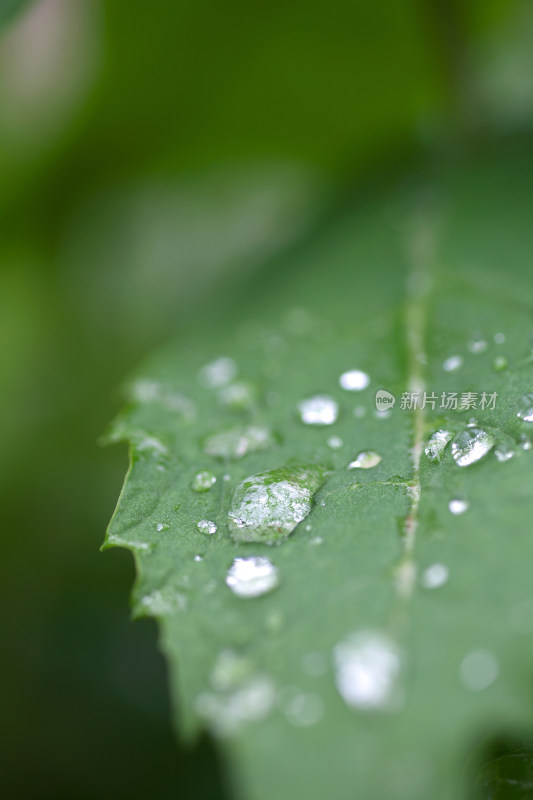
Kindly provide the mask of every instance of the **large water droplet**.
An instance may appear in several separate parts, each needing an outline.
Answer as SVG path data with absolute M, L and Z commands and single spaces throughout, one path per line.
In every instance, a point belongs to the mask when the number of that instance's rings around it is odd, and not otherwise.
M 308 425 L 315 425 L 324 426 L 333 424 L 337 419 L 339 411 L 338 405 L 336 401 L 327 395 L 318 395 L 301 401 L 298 406 L 298 409 L 302 422 Z
M 239 541 L 260 542 L 271 544 L 285 540 L 296 527 L 311 511 L 313 495 L 324 481 L 324 469 L 318 466 L 308 464 L 307 466 L 279 468 L 248 477 L 237 486 L 233 496 L 228 516 L 229 527 L 234 539 Z
M 443 363 L 443 370 L 447 372 L 454 372 L 460 369 L 463 363 L 462 357 L 458 355 L 453 355 L 446 359 Z
M 521 397 L 519 409 L 516 415 L 521 419 L 526 422 L 533 422 L 533 393 L 527 393 Z
M 218 527 L 217 527 L 216 523 L 210 520 L 202 519 L 197 524 L 197 528 L 203 533 L 211 535 L 217 532 Z
M 204 450 L 206 454 L 222 459 L 239 459 L 249 453 L 266 450 L 273 446 L 274 440 L 269 429 L 261 426 L 234 427 L 211 435 L 204 440 Z
M 444 454 L 447 445 L 453 437 L 453 433 L 444 429 L 440 429 L 432 434 L 425 448 L 425 452 L 428 459 L 432 462 L 440 462 Z
M 204 366 L 199 373 L 199 379 L 200 383 L 208 388 L 218 388 L 227 384 L 234 379 L 237 373 L 237 365 L 233 359 L 226 357 L 222 357 Z
M 382 456 L 375 452 L 370 450 L 368 451 L 363 451 L 359 452 L 354 460 L 348 464 L 348 469 L 371 469 L 378 465 L 382 460 Z
M 480 428 L 472 426 L 459 433 L 454 439 L 451 446 L 453 458 L 458 466 L 463 467 L 468 466 L 482 459 L 494 446 L 495 440 L 492 434 Z
M 370 377 L 365 372 L 355 369 L 342 373 L 339 379 L 339 383 L 342 388 L 348 391 L 361 391 L 368 387 L 370 383 Z
M 269 559 L 262 557 L 250 557 L 248 558 L 236 558 L 229 569 L 226 576 L 226 584 L 236 596 L 246 598 L 254 598 L 270 592 L 279 585 L 279 572 Z
M 202 493 L 207 492 L 216 482 L 216 477 L 208 470 L 197 472 L 191 483 L 191 487 L 195 492 Z
M 396 694 L 397 682 L 401 666 L 400 654 L 395 644 L 380 632 L 364 632 L 354 634 L 334 647 L 334 662 L 336 670 L 336 685 L 341 695 L 347 704 L 355 708 L 369 710 L 387 709 L 393 707 Z

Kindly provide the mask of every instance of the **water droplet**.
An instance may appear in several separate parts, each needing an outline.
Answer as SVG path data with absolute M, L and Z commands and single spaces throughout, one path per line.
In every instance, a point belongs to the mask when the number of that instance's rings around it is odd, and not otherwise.
M 207 492 L 216 482 L 216 478 L 210 471 L 204 470 L 196 473 L 191 483 L 191 487 L 195 492 L 202 493 Z
M 343 445 L 343 441 L 340 437 L 336 436 L 331 436 L 327 441 L 328 446 L 332 449 L 338 449 L 342 447 Z
M 494 359 L 493 366 L 496 371 L 502 371 L 506 369 L 508 365 L 508 363 L 507 359 L 503 356 L 498 356 Z
M 199 380 L 202 385 L 208 388 L 219 388 L 231 382 L 235 377 L 237 373 L 237 365 L 233 359 L 226 357 L 222 357 L 204 366 L 199 373 Z
M 525 451 L 531 450 L 533 446 L 533 444 L 530 439 L 529 437 L 528 437 L 524 434 L 522 434 L 519 439 L 519 443 L 521 448 Z
M 500 332 L 499 332 L 494 335 L 494 342 L 497 344 L 502 344 L 506 341 L 506 337 L 504 333 Z
M 304 670 L 310 677 L 321 677 L 327 672 L 327 660 L 324 654 L 316 650 L 305 655 L 302 660 Z
M 354 369 L 343 373 L 339 379 L 339 383 L 342 388 L 348 391 L 361 391 L 368 387 L 370 383 L 370 379 L 369 375 L 362 371 Z
M 354 416 L 359 419 L 364 417 L 366 414 L 366 408 L 363 406 L 358 406 L 354 408 L 353 413 Z
M 246 598 L 254 598 L 270 592 L 279 585 L 279 574 L 277 568 L 265 557 L 250 557 L 248 558 L 236 558 L 229 569 L 226 576 L 226 584 L 236 596 Z
M 324 481 L 324 471 L 320 466 L 309 465 L 307 466 L 280 468 L 250 476 L 240 483 L 235 490 L 228 515 L 229 527 L 234 539 L 241 541 L 261 542 L 271 544 L 282 541 L 288 537 L 296 527 L 309 513 L 311 509 L 313 496 Z
M 480 460 L 493 448 L 495 441 L 493 436 L 485 430 L 475 427 L 468 427 L 467 429 L 459 433 L 454 439 L 451 446 L 453 458 L 458 466 L 463 467 L 468 466 Z
M 392 413 L 392 411 L 389 407 L 389 409 L 378 409 L 374 410 L 374 417 L 377 419 L 389 419 Z
M 454 499 L 449 502 L 448 507 L 450 512 L 454 515 L 460 515 L 464 513 L 468 510 L 469 506 L 468 501 L 461 499 Z
M 194 560 L 195 562 L 199 562 L 203 561 L 203 556 L 202 556 L 198 554 L 194 556 Z
M 169 529 L 169 525 L 165 523 L 159 522 L 156 525 L 156 530 L 159 532 Z
M 274 705 L 276 696 L 274 684 L 268 676 L 258 674 L 249 677 L 233 690 L 214 692 L 204 692 L 197 697 L 195 706 L 198 714 L 209 723 L 217 735 L 224 737 L 233 735 L 248 724 L 264 719 L 269 713 Z
M 436 563 L 427 568 L 424 572 L 421 578 L 421 584 L 424 589 L 435 589 L 444 585 L 449 580 L 449 570 L 444 564 Z
M 467 346 L 469 351 L 473 354 L 479 354 L 484 352 L 487 348 L 487 342 L 481 339 L 475 339 L 468 342 Z
M 259 426 L 249 426 L 244 428 L 238 427 L 219 432 L 208 436 L 204 442 L 204 450 L 206 454 L 222 459 L 240 459 L 249 453 L 266 450 L 273 446 L 274 442 L 270 429 Z
M 387 709 L 394 705 L 396 684 L 401 666 L 400 654 L 395 644 L 381 633 L 368 631 L 353 634 L 334 647 L 334 662 L 336 670 L 336 685 L 341 695 L 347 704 L 355 708 L 368 710 Z
M 474 650 L 467 654 L 461 663 L 460 668 L 460 676 L 462 681 L 466 688 L 472 691 L 481 691 L 489 687 L 496 679 L 499 673 L 499 667 L 498 662 L 493 653 L 487 650 Z
M 319 536 L 318 536 L 316 537 L 315 537 L 309 541 L 309 544 L 313 546 L 321 545 L 323 542 L 323 538 Z
M 442 366 L 444 371 L 448 372 L 452 372 L 456 371 L 460 369 L 463 363 L 463 358 L 458 355 L 453 355 L 448 358 L 444 361 Z
M 425 448 L 425 452 L 428 459 L 432 462 L 440 462 L 444 454 L 447 445 L 453 437 L 453 433 L 444 429 L 440 429 L 432 434 Z
M 228 385 L 222 388 L 219 393 L 219 397 L 222 404 L 235 411 L 246 411 L 253 407 L 256 400 L 256 389 L 252 384 L 243 381 Z
M 357 454 L 355 459 L 348 464 L 348 469 L 370 469 L 376 467 L 382 460 L 382 456 L 375 452 L 370 450 L 368 451 L 362 451 Z
M 503 463 L 512 459 L 516 453 L 515 443 L 511 437 L 509 436 L 502 435 L 499 439 L 495 447 L 494 453 L 498 461 Z
M 212 688 L 220 692 L 233 690 L 253 673 L 253 664 L 249 657 L 241 655 L 230 649 L 225 649 L 220 652 L 218 656 L 214 667 L 209 679 Z
M 520 402 L 520 406 L 517 415 L 519 418 L 526 422 L 533 422 L 533 393 L 527 393 L 522 396 Z
M 136 444 L 136 448 L 138 452 L 150 451 L 164 455 L 168 454 L 168 450 L 166 446 L 156 438 L 151 436 L 143 436 Z
M 322 699 L 315 694 L 303 692 L 296 687 L 288 686 L 280 690 L 278 693 L 277 701 L 279 706 L 283 711 L 289 722 L 296 727 L 307 727 L 315 724 L 322 718 L 324 709 Z
M 218 528 L 217 524 L 211 520 L 201 519 L 197 524 L 198 530 L 204 533 L 211 535 L 216 533 Z
M 300 402 L 298 408 L 302 422 L 308 425 L 317 425 L 324 426 L 333 424 L 337 419 L 339 411 L 338 403 L 327 395 L 317 395 Z

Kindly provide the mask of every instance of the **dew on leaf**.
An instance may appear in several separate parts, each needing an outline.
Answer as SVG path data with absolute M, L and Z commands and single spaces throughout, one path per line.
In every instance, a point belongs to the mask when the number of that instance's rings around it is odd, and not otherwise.
M 253 407 L 256 400 L 256 390 L 254 386 L 247 382 L 242 381 L 240 382 L 232 383 L 220 389 L 219 398 L 222 404 L 234 411 L 246 411 Z
M 348 464 L 348 469 L 370 469 L 376 467 L 382 460 L 382 456 L 375 452 L 370 450 L 366 451 L 362 451 L 357 454 L 355 459 Z
M 392 411 L 389 407 L 389 409 L 376 409 L 374 412 L 374 417 L 377 419 L 389 419 L 392 413 Z
M 328 446 L 332 449 L 338 449 L 342 447 L 343 445 L 343 441 L 340 437 L 336 436 L 331 436 L 327 441 Z
M 506 369 L 508 365 L 508 363 L 507 359 L 503 356 L 498 356 L 494 359 L 493 366 L 496 371 L 502 371 Z
M 498 461 L 503 463 L 512 459 L 516 453 L 516 448 L 515 443 L 510 436 L 501 436 L 495 446 L 494 453 Z
M 169 529 L 169 525 L 165 523 L 161 522 L 158 522 L 156 525 L 156 530 L 159 532 L 161 532 Z
M 225 581 L 227 585 L 235 595 L 245 598 L 255 598 L 270 592 L 279 585 L 279 572 L 269 559 L 262 557 L 249 557 L 247 558 L 235 558 L 227 573 Z
M 468 510 L 469 506 L 468 501 L 461 499 L 452 499 L 448 504 L 449 511 L 454 515 L 460 515 L 464 513 Z
M 214 474 L 207 470 L 197 472 L 191 483 L 191 488 L 198 493 L 204 493 L 210 490 L 212 486 L 216 483 L 216 478 Z
M 506 341 L 506 337 L 504 333 L 500 332 L 499 332 L 494 335 L 494 342 L 497 344 L 502 344 Z
M 210 520 L 202 519 L 197 524 L 197 529 L 203 533 L 211 535 L 217 533 L 218 527 L 216 523 Z
M 195 706 L 198 714 L 209 723 L 215 733 L 221 737 L 233 735 L 247 725 L 264 719 L 270 712 L 275 702 L 276 693 L 274 685 L 271 679 L 265 675 L 252 675 L 231 691 L 221 692 L 204 692 L 197 697 Z
M 495 440 L 492 434 L 478 427 L 471 426 L 456 435 L 451 445 L 452 455 L 456 464 L 460 467 L 466 467 L 478 461 L 488 454 L 495 444 Z
M 333 653 L 337 688 L 345 702 L 351 707 L 366 710 L 378 710 L 392 708 L 395 704 L 396 688 L 401 666 L 400 652 L 394 642 L 380 632 L 362 631 L 353 634 L 335 646 Z
M 358 419 L 363 418 L 366 414 L 366 408 L 363 406 L 356 406 L 353 411 L 353 415 Z
M 204 366 L 199 373 L 199 380 L 202 385 L 208 388 L 218 388 L 226 385 L 234 379 L 237 373 L 237 365 L 233 359 L 226 357 L 222 357 Z
M 203 561 L 203 556 L 202 556 L 198 554 L 194 556 L 194 560 L 195 562 L 199 562 Z
M 440 462 L 444 454 L 447 445 L 453 437 L 453 433 L 444 429 L 439 429 L 431 435 L 425 448 L 425 453 L 428 459 L 432 462 Z
M 298 409 L 300 417 L 303 423 L 309 425 L 325 426 L 333 424 L 337 420 L 339 409 L 337 402 L 332 398 L 326 395 L 316 395 L 301 401 L 298 405 Z
M 420 580 L 422 587 L 426 589 L 435 589 L 444 585 L 449 580 L 449 570 L 444 564 L 436 563 L 429 566 L 423 573 Z
M 465 656 L 460 666 L 460 675 L 463 685 L 468 689 L 472 691 L 481 691 L 489 687 L 496 679 L 499 673 L 499 667 L 497 659 L 491 651 L 481 649 L 472 651 Z
M 533 422 L 533 393 L 525 393 L 521 398 L 517 415 L 520 419 L 526 422 Z
M 261 426 L 249 426 L 245 427 L 236 427 L 212 434 L 204 440 L 204 453 L 222 459 L 240 459 L 249 453 L 266 450 L 273 446 L 274 440 L 269 429 Z
M 368 387 L 370 383 L 370 376 L 361 370 L 354 369 L 342 373 L 339 379 L 339 384 L 344 390 L 351 391 L 361 391 Z
M 530 438 L 524 434 L 522 434 L 519 439 L 519 444 L 522 450 L 527 451 L 532 449 L 533 445 Z
M 136 444 L 136 450 L 140 452 L 149 451 L 163 455 L 167 455 L 168 451 L 167 447 L 158 439 L 152 436 L 143 436 Z
M 448 358 L 444 361 L 442 366 L 444 371 L 449 372 L 454 372 L 460 369 L 463 363 L 462 357 L 458 355 L 453 355 Z
M 467 347 L 469 351 L 473 354 L 480 354 L 484 352 L 487 348 L 487 342 L 482 339 L 473 339 L 468 342 Z
M 228 516 L 228 524 L 234 540 L 245 542 L 260 542 L 272 544 L 285 540 L 297 526 L 310 512 L 314 494 L 324 481 L 324 469 L 316 465 L 278 468 L 247 477 L 235 488 Z

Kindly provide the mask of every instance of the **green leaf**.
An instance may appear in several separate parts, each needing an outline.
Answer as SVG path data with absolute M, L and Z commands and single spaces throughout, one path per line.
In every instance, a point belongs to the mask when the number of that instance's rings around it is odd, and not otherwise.
M 257 800 L 299 797 L 437 799 L 461 796 L 460 776 L 478 736 L 531 727 L 530 690 L 533 660 L 529 639 L 533 609 L 531 582 L 533 453 L 521 446 L 532 426 L 518 418 L 523 395 L 533 390 L 531 280 L 532 225 L 531 158 L 519 151 L 469 168 L 447 169 L 430 181 L 414 180 L 384 194 L 367 191 L 356 205 L 301 248 L 274 263 L 239 296 L 220 297 L 218 308 L 204 308 L 188 337 L 152 358 L 131 384 L 131 402 L 113 426 L 109 439 L 131 442 L 131 467 L 104 546 L 127 546 L 135 555 L 139 575 L 133 593 L 134 615 L 159 618 L 162 648 L 169 658 L 179 731 L 189 737 L 205 726 L 220 738 L 237 796 Z M 401 395 L 416 390 L 432 393 L 497 393 L 494 410 L 403 409 Z M 274 570 L 259 562 L 259 596 L 238 597 L 224 581 L 235 558 L 269 559 Z M 484 457 L 460 467 L 454 458 L 472 416 L 488 443 Z M 271 469 L 268 479 L 247 481 L 257 493 L 245 501 L 269 506 L 266 518 L 237 513 L 245 495 L 240 482 Z M 423 452 L 430 435 L 444 428 L 456 437 L 438 462 Z M 339 386 L 339 375 L 354 368 L 370 375 L 370 385 L 357 392 Z M 398 398 L 391 412 L 376 416 L 375 393 L 383 389 Z M 322 394 L 338 405 L 311 413 L 299 404 Z M 284 541 L 276 547 L 266 545 L 277 512 Z M 309 503 L 286 498 L 291 486 L 307 486 Z M 446 372 L 442 364 L 453 355 L 463 359 L 460 369 Z M 451 500 L 467 501 L 466 513 L 450 514 Z M 200 520 L 216 523 L 215 534 L 197 529 Z M 303 424 L 302 412 L 308 422 L 330 416 L 331 425 Z M 298 469 L 318 470 L 307 484 Z M 240 517 L 247 536 L 234 536 Z M 282 527 L 292 513 L 294 531 Z
M 0 31 L 24 6 L 24 5 L 28 4 L 29 0 L 0 0 Z

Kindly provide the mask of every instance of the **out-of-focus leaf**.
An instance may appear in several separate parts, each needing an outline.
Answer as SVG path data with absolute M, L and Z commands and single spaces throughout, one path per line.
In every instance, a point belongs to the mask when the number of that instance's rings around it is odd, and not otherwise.
M 133 600 L 135 615 L 153 615 L 160 620 L 163 648 L 170 660 L 180 731 L 189 736 L 204 725 L 221 738 L 238 796 L 249 799 L 374 797 L 422 800 L 455 797 L 461 768 L 478 733 L 531 725 L 529 698 L 533 661 L 529 640 L 533 602 L 530 577 L 533 456 L 529 448 L 530 424 L 518 418 L 533 382 L 530 252 L 533 248 L 528 152 L 513 161 L 498 154 L 493 163 L 463 173 L 448 170 L 412 203 L 406 188 L 379 197 L 368 192 L 361 206 L 291 256 L 272 265 L 242 293 L 205 308 L 186 338 L 150 361 L 132 384 L 132 402 L 112 428 L 111 438 L 131 441 L 131 466 L 105 545 L 129 547 L 139 569 Z M 227 525 L 235 488 L 248 476 L 283 467 L 292 481 L 306 480 L 293 464 L 330 469 L 306 517 L 280 546 L 235 541 Z M 261 597 L 236 597 L 225 581 L 234 558 L 267 557 L 278 571 L 279 586 Z M 303 424 L 298 407 L 303 399 L 325 394 L 339 406 L 338 420 L 327 426 Z M 464 468 L 455 463 L 462 437 L 475 435 L 474 415 L 487 453 Z M 443 427 L 459 437 L 435 464 L 423 452 L 430 435 Z M 415 389 L 436 395 L 436 409 L 403 410 L 401 394 Z M 440 410 L 441 393 L 477 393 L 477 409 Z M 352 368 L 368 373 L 371 385 L 356 393 L 340 388 L 339 375 Z M 258 479 L 252 505 L 232 510 L 233 530 L 262 513 Z M 390 413 L 376 414 L 375 391 L 383 389 L 397 396 Z M 346 469 L 364 451 L 375 451 L 382 460 L 370 469 Z M 482 393 L 498 394 L 495 409 L 479 408 Z M 278 508 L 280 533 L 287 521 L 287 506 Z M 451 356 L 460 367 L 453 372 L 442 367 Z M 277 507 L 271 493 L 265 506 Z

